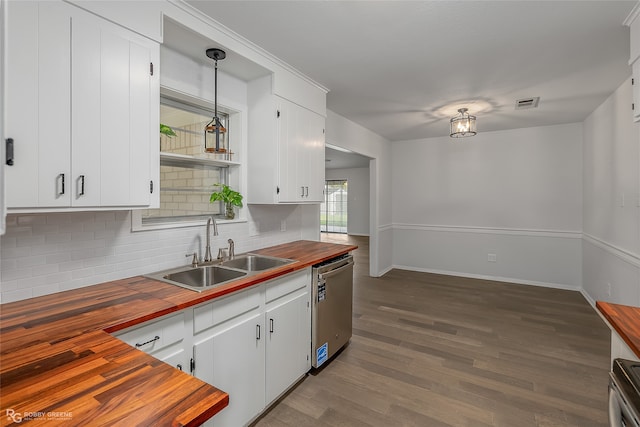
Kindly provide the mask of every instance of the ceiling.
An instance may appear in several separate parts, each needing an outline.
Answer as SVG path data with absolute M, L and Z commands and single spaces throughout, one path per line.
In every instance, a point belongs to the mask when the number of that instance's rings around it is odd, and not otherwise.
M 393 141 L 416 139 L 448 135 L 449 119 L 463 106 L 477 116 L 479 132 L 577 122 L 582 121 L 631 74 L 629 64 L 629 31 L 622 23 L 636 1 L 264 1 L 211 1 L 191 0 L 187 2 L 299 70 L 330 90 L 326 100 L 329 109 Z M 540 96 L 539 108 L 515 111 L 516 99 Z

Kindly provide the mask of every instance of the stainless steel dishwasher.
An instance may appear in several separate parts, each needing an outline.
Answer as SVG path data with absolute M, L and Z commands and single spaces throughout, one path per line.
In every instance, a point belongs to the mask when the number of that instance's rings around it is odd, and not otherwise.
M 329 359 L 348 342 L 352 335 L 353 285 L 353 267 L 354 263 L 352 255 L 347 254 L 313 266 L 312 275 L 312 367 L 318 368 Z

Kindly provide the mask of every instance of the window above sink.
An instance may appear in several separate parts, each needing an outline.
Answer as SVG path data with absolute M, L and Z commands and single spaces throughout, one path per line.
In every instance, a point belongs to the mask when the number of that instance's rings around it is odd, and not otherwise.
M 160 160 L 160 208 L 134 211 L 132 217 L 132 230 L 137 231 L 164 228 L 173 228 L 203 225 L 210 216 L 216 217 L 219 223 L 244 221 L 245 216 L 241 210 L 237 220 L 229 221 L 224 219 L 224 207 L 221 202 L 210 203 L 209 199 L 212 192 L 216 190 L 213 184 L 225 184 L 242 191 L 241 186 L 242 133 L 243 111 L 220 105 L 218 114 L 227 130 L 224 142 L 225 153 L 208 153 L 204 151 L 204 130 L 214 113 L 211 105 L 207 101 L 186 95 L 167 88 L 161 88 L 160 123 L 171 128 L 175 136 L 160 134 L 159 138 Z

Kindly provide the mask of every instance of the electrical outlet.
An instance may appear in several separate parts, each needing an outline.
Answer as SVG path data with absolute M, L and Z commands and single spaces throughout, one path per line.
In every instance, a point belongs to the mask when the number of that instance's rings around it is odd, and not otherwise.
M 281 232 L 285 232 L 286 230 L 286 220 L 281 220 Z
M 611 284 L 609 283 L 607 283 L 607 289 L 606 287 L 607 296 L 611 297 Z
M 488 262 L 497 262 L 497 255 L 495 254 L 489 253 L 488 256 Z

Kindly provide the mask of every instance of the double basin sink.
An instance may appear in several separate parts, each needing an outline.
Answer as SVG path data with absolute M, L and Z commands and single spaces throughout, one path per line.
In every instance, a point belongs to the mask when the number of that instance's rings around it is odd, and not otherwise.
M 144 276 L 156 280 L 190 289 L 199 292 L 217 287 L 241 278 L 296 262 L 295 260 L 272 257 L 248 253 L 236 256 L 232 259 L 222 261 L 218 260 L 201 264 L 196 267 L 188 266 L 156 272 Z

